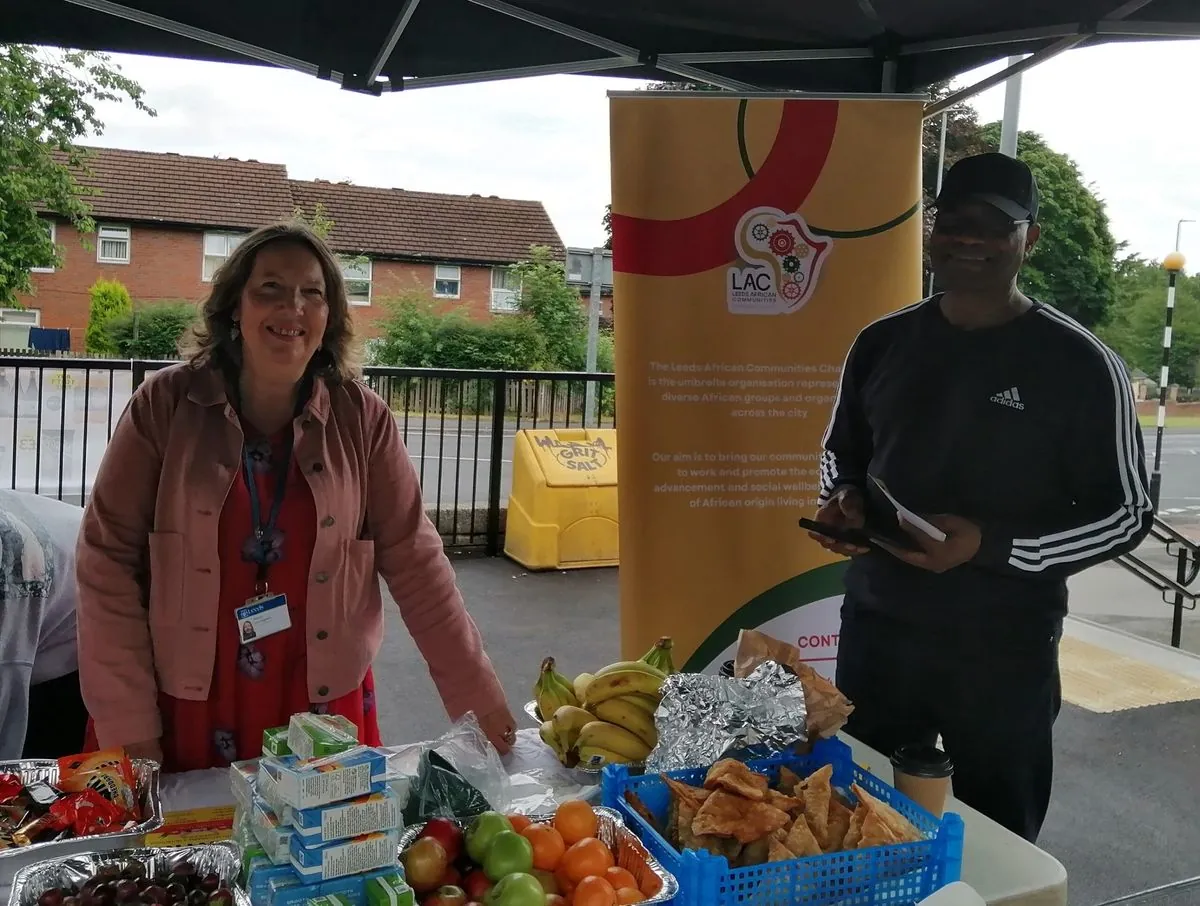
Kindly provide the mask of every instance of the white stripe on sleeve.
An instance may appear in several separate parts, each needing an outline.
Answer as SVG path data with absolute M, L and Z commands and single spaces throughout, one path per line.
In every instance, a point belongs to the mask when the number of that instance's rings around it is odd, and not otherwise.
M 1038 572 L 1048 567 L 1093 558 L 1128 542 L 1137 532 L 1145 515 L 1152 507 L 1148 492 L 1140 480 L 1136 441 L 1137 425 L 1136 410 L 1124 367 L 1117 356 L 1081 325 L 1055 309 L 1040 307 L 1038 313 L 1080 334 L 1102 355 L 1111 381 L 1114 394 L 1114 429 L 1116 453 L 1116 468 L 1122 485 L 1123 501 L 1111 515 L 1087 524 L 1036 538 L 1013 539 L 1009 565 L 1025 571 Z

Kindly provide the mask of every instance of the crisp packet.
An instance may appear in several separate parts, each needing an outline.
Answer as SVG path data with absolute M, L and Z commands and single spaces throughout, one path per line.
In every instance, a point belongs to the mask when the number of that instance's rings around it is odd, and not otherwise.
M 359 745 L 358 730 L 355 724 L 344 716 L 307 713 L 297 713 L 290 718 L 287 736 L 287 744 L 292 754 L 304 759 L 318 758 L 340 753 Z
M 367 747 L 357 747 L 345 752 L 319 759 L 292 763 L 280 762 L 275 780 L 279 800 L 296 809 L 306 809 L 382 791 L 387 785 L 387 757 L 384 751 Z
M 345 802 L 334 803 L 311 809 L 298 810 L 293 813 L 292 827 L 305 846 L 313 846 L 380 831 L 394 830 L 401 827 L 399 796 L 390 788 L 386 788 L 380 792 Z
M 304 846 L 299 838 L 292 837 L 290 856 L 292 866 L 303 879 L 310 880 L 327 880 L 397 865 L 398 861 L 399 831 L 388 831 L 337 842 L 323 847 L 309 849 Z
M 55 786 L 64 793 L 81 792 L 86 789 L 92 789 L 122 808 L 130 819 L 139 820 L 141 816 L 137 801 L 134 773 L 132 763 L 122 748 L 58 758 L 59 777 Z

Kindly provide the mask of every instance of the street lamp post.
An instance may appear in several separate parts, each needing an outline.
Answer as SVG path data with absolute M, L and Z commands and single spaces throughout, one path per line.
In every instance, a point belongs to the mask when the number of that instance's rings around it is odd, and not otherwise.
M 1166 416 L 1166 408 L 1169 378 L 1169 361 L 1172 337 L 1172 326 L 1177 280 L 1185 265 L 1185 258 L 1177 249 L 1166 256 L 1163 265 L 1168 274 L 1168 284 L 1167 303 L 1163 336 L 1163 353 L 1159 384 L 1159 397 L 1153 470 L 1150 481 L 1150 493 L 1153 506 L 1156 514 L 1159 506 L 1161 483 L 1161 458 Z

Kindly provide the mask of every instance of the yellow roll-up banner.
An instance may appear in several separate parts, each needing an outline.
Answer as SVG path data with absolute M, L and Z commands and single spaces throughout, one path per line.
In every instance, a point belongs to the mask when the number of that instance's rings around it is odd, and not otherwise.
M 796 523 L 816 510 L 822 438 L 834 404 L 844 358 L 857 333 L 870 322 L 919 299 L 921 286 L 920 156 L 922 104 L 919 99 L 852 99 L 696 94 L 615 93 L 610 102 L 618 426 L 622 445 L 619 478 L 621 639 L 624 657 L 639 657 L 661 634 L 674 637 L 677 664 L 708 673 L 732 655 L 740 628 L 757 628 L 800 646 L 820 673 L 832 677 L 836 658 L 843 563 L 823 551 Z

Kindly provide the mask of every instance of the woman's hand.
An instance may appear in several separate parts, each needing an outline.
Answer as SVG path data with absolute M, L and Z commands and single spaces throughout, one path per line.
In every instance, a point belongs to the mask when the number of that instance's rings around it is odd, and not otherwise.
M 161 766 L 163 762 L 163 756 L 161 740 L 157 739 L 122 746 L 129 758 L 138 758 L 152 760 Z
M 516 738 L 516 725 L 514 717 L 506 707 L 480 718 L 480 725 L 491 743 L 501 755 L 505 755 L 511 750 Z

